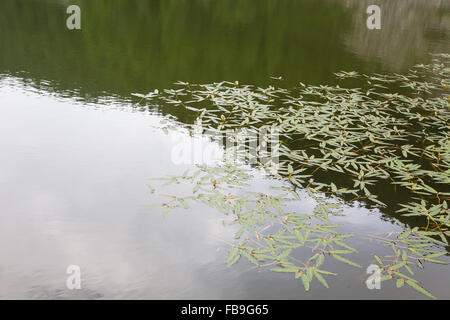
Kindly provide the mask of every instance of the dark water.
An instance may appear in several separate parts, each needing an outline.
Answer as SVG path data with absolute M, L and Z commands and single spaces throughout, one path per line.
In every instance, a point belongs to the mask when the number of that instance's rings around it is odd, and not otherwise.
M 0 298 L 273 298 L 296 299 L 321 298 L 423 298 L 408 288 L 396 289 L 394 284 L 383 285 L 382 290 L 367 290 L 365 268 L 356 271 L 337 263 L 331 266 L 340 276 L 329 280 L 330 290 L 314 284 L 310 293 L 305 293 L 301 284 L 288 276 L 253 270 L 243 261 L 228 270 L 224 262 L 227 251 L 224 241 L 232 239 L 236 230 L 222 227 L 222 214 L 201 205 L 162 218 L 160 209 L 148 205 L 154 202 L 146 186 L 151 178 L 180 173 L 191 166 L 177 166 L 170 160 L 177 133 L 167 135 L 161 128 L 164 122 L 190 122 L 188 115 L 163 104 L 155 110 L 138 107 L 131 93 L 171 87 L 176 80 L 202 83 L 226 80 L 263 86 L 270 84 L 270 76 L 283 76 L 287 87 L 303 82 L 316 84 L 335 83 L 333 73 L 342 70 L 356 70 L 360 72 L 404 72 L 414 64 L 429 61 L 428 52 L 450 52 L 450 1 L 415 0 L 381 1 L 298 0 L 172 1 L 115 0 L 73 1 L 81 6 L 82 31 L 69 31 L 65 25 L 67 1 L 45 0 L 1 0 L 0 8 Z M 376 233 L 402 230 L 402 226 L 392 222 L 388 213 L 356 206 L 345 210 L 346 216 L 339 220 L 346 232 Z M 439 298 L 450 298 L 448 268 L 431 265 L 416 277 Z M 370 265 L 370 252 L 383 250 L 378 244 L 356 239 L 353 244 L 361 253 L 353 259 L 365 267 Z M 369 4 L 379 4 L 382 9 L 382 30 L 372 31 L 365 27 L 366 9 Z M 82 290 L 68 290 L 66 268 L 70 265 L 80 265 L 82 272 Z M 254 189 L 263 189 L 275 183 L 255 173 Z M 314 205 L 305 201 L 305 209 Z M 179 185 L 173 192 L 183 192 Z

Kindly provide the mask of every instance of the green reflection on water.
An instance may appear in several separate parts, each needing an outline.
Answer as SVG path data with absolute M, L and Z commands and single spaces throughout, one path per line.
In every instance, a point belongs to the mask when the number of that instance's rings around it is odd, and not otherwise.
M 388 15 L 383 20 L 387 30 L 378 35 L 364 30 L 365 8 L 356 2 L 303 0 L 261 0 L 215 1 L 201 0 L 185 1 L 81 0 L 72 2 L 80 5 L 82 14 L 82 31 L 68 31 L 65 26 L 67 3 L 53 0 L 3 0 L 1 4 L 0 38 L 1 44 L 0 73 L 25 73 L 24 77 L 33 79 L 37 82 L 43 80 L 52 81 L 49 90 L 64 91 L 78 90 L 75 95 L 94 98 L 107 93 L 128 97 L 131 92 L 141 92 L 154 87 L 167 87 L 177 80 L 204 83 L 226 80 L 265 85 L 269 84 L 269 76 L 283 75 L 288 86 L 303 81 L 313 84 L 334 82 L 333 73 L 342 70 L 358 70 L 362 72 L 373 72 L 398 67 L 392 60 L 401 59 L 404 66 L 409 67 L 427 52 L 431 43 L 436 40 L 435 34 L 413 41 L 409 38 L 403 42 L 393 36 L 391 30 L 400 17 Z M 427 26 L 419 22 L 443 15 L 439 6 L 427 5 L 415 10 L 413 15 L 418 21 L 399 36 L 423 34 Z M 367 48 L 386 48 L 389 44 L 400 46 L 408 54 L 390 54 L 389 59 L 379 60 L 381 53 L 374 49 L 368 52 Z M 411 53 L 419 43 L 425 52 Z M 441 22 L 436 28 L 449 25 Z

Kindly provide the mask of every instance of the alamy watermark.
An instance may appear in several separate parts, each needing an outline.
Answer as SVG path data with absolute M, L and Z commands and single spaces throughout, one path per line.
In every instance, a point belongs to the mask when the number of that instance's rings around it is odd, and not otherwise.
M 377 289 L 381 289 L 381 272 L 380 267 L 374 264 L 370 264 L 372 265 L 369 265 L 366 271 L 370 275 L 366 281 L 366 285 L 369 290 Z
M 366 25 L 369 30 L 377 30 L 381 29 L 381 8 L 377 5 L 369 5 L 367 8 L 366 13 L 369 15 L 366 21 Z M 71 5 L 67 7 L 66 13 L 70 15 L 66 21 L 66 25 L 69 30 L 81 30 L 81 8 L 77 5 Z
M 66 287 L 70 290 L 80 290 L 81 288 L 81 268 L 77 265 L 69 265 L 66 270 L 66 273 L 70 275 L 69 276 L 66 281 Z
M 66 25 L 69 30 L 81 30 L 81 10 L 79 6 L 75 5 L 71 5 L 67 8 L 66 13 L 70 15 L 67 19 L 66 21 Z
M 381 29 L 381 9 L 379 6 L 375 5 L 370 5 L 367 9 L 367 14 L 369 15 L 366 22 L 366 25 L 369 30 L 372 30 L 377 29 L 377 30 Z
M 246 128 L 223 130 L 203 129 L 201 121 L 198 120 L 189 136 L 175 137 L 178 141 L 172 149 L 171 156 L 172 162 L 177 165 L 184 164 L 207 164 L 225 160 L 228 163 L 239 163 L 258 164 L 273 173 L 277 172 L 279 168 L 279 129 L 275 127 L 263 126 L 258 129 L 250 129 Z

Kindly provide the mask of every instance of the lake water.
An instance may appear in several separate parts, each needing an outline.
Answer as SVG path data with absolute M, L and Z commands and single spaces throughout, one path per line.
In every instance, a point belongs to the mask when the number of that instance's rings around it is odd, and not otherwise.
M 163 216 L 147 186 L 153 178 L 182 173 L 194 165 L 177 165 L 170 159 L 181 130 L 162 130 L 168 124 L 179 127 L 192 121 L 188 114 L 169 105 L 147 108 L 130 94 L 170 88 L 177 79 L 195 84 L 226 80 L 263 86 L 270 84 L 270 76 L 283 76 L 286 88 L 301 82 L 316 84 L 335 84 L 334 72 L 356 70 L 363 73 L 382 72 L 405 72 L 415 63 L 429 62 L 429 52 L 450 52 L 450 1 L 432 0 L 377 1 L 335 0 L 143 1 L 139 0 L 77 1 L 81 8 L 82 30 L 70 32 L 65 25 L 67 1 L 47 0 L 2 0 L 0 27 L 0 298 L 7 299 L 99 299 L 103 298 L 150 299 L 204 298 L 259 299 L 363 298 L 367 299 L 424 298 L 417 292 L 388 283 L 379 290 L 368 290 L 364 282 L 372 251 L 384 252 L 379 244 L 355 238 L 351 243 L 360 253 L 353 259 L 365 268 L 356 271 L 336 262 L 331 263 L 340 276 L 329 280 L 330 290 L 314 284 L 310 292 L 305 293 L 300 280 L 295 281 L 288 275 L 253 269 L 250 263 L 242 261 L 230 268 L 226 268 L 227 241 L 233 239 L 236 228 L 223 226 L 224 215 L 201 204 Z M 356 205 L 344 209 L 345 216 L 336 218 L 344 232 L 377 233 L 403 230 L 391 213 Z M 426 271 L 416 275 L 439 298 L 450 299 L 448 266 L 427 265 Z M 383 13 L 381 30 L 367 30 L 365 23 L 368 4 L 380 4 Z M 68 265 L 79 265 L 82 273 L 82 290 L 67 290 Z M 250 183 L 256 191 L 280 184 L 249 168 L 256 176 Z M 313 210 L 313 203 L 305 197 L 303 208 Z M 184 186 L 175 186 L 173 192 L 184 192 Z

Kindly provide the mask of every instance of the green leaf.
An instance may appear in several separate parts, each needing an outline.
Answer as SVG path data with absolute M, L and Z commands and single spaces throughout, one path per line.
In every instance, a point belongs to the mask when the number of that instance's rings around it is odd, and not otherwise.
M 244 231 L 244 227 L 241 227 L 240 229 L 235 235 L 234 239 L 239 239 L 242 235 Z
M 330 185 L 333 192 L 336 192 L 337 190 L 337 188 L 335 184 L 333 183 L 330 184 Z
M 337 254 L 332 254 L 332 258 L 333 257 L 336 259 L 353 266 L 361 268 L 361 266 L 360 265 L 345 258 Z
M 238 247 L 235 247 L 231 249 L 226 259 L 227 265 L 229 267 L 236 263 L 240 258 L 241 256 L 239 252 L 239 251 Z
M 282 260 L 289 256 L 290 252 L 291 254 L 292 249 L 290 248 L 286 250 L 281 253 L 277 258 L 277 259 Z
M 379 259 L 381 258 L 376 255 L 374 255 L 374 257 L 380 266 L 384 265 L 383 264 L 381 259 Z
M 434 296 L 429 292 L 423 288 L 415 282 L 411 281 L 412 280 L 407 280 L 406 283 L 413 288 L 419 292 L 433 299 L 436 299 L 436 297 Z
M 324 253 L 320 254 L 316 262 L 316 267 L 318 267 L 322 265 L 324 261 L 324 254 L 322 254 Z
M 380 281 L 384 281 L 392 279 L 392 276 L 388 274 L 389 275 L 385 275 L 380 278 Z
M 259 262 L 250 254 L 246 251 L 244 250 L 242 250 L 240 251 L 242 255 L 246 257 L 249 261 L 258 266 L 259 266 Z
M 295 229 L 295 233 L 299 241 L 302 245 L 305 243 L 305 240 L 302 233 L 300 231 L 296 230 Z
M 181 198 L 177 198 L 177 200 L 181 203 L 185 210 L 186 209 L 190 209 L 190 207 L 185 200 L 186 199 Z
M 269 269 L 274 272 L 287 273 L 298 272 L 299 269 L 297 267 L 294 267 L 290 268 L 275 268 Z
M 389 268 L 390 271 L 396 270 L 401 268 L 407 264 L 405 263 L 407 262 L 403 261 L 402 262 L 395 264 L 390 267 Z
M 304 272 L 301 276 L 302 281 L 305 289 L 307 291 L 309 291 L 310 287 L 307 275 Z
M 326 288 L 330 288 L 329 287 L 326 281 L 321 275 L 319 272 L 315 271 L 314 270 L 314 275 Z

